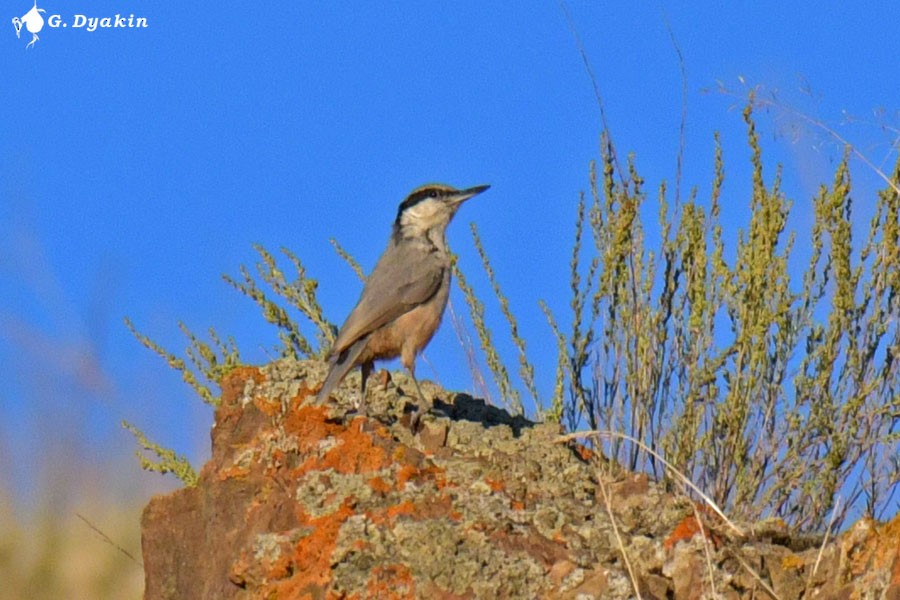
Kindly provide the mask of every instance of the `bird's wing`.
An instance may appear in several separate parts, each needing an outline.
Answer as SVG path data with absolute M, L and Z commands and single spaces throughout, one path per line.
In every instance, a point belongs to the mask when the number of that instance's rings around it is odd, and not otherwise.
M 333 345 L 332 355 L 337 356 L 353 343 L 430 299 L 439 290 L 446 266 L 435 253 L 427 253 L 424 257 L 419 249 L 407 244 L 397 246 L 392 242 L 379 260 L 366 282 L 361 297 L 342 327 Z

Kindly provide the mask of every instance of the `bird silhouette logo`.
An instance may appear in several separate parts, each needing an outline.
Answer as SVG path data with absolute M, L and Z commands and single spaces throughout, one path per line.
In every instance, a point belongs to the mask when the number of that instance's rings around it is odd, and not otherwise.
M 40 14 L 46 11 L 37 7 L 37 0 L 34 0 L 34 5 L 26 14 L 21 17 L 13 17 L 12 22 L 15 28 L 17 38 L 20 38 L 20 34 L 23 24 L 28 32 L 32 34 L 32 40 L 27 44 L 26 48 L 32 47 L 39 38 L 37 34 L 42 30 L 45 22 L 44 17 Z

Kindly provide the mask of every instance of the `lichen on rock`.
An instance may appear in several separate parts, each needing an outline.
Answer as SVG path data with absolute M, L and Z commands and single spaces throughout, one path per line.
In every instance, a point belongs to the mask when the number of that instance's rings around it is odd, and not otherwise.
M 194 598 L 288 599 L 317 598 L 630 598 L 637 588 L 643 598 L 765 597 L 773 591 L 780 598 L 891 595 L 900 590 L 896 523 L 861 525 L 824 547 L 792 545 L 790 535 L 730 537 L 713 514 L 684 496 L 670 493 L 643 474 L 629 473 L 573 442 L 559 443 L 560 426 L 528 422 L 463 394 L 454 394 L 424 382 L 422 388 L 435 404 L 413 429 L 410 415 L 419 402 L 410 380 L 399 374 L 369 388 L 368 417 L 353 414 L 359 375 L 348 377 L 329 406 L 311 405 L 325 368 L 320 362 L 283 360 L 258 368 L 235 368 L 221 383 L 223 393 L 212 432 L 212 458 L 201 470 L 198 486 L 151 499 L 142 519 L 147 600 Z M 607 507 L 599 488 L 602 482 L 611 500 Z

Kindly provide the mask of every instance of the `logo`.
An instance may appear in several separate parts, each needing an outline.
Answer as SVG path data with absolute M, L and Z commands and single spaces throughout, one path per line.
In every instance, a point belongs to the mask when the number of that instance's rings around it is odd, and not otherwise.
M 27 44 L 26 48 L 33 46 L 39 39 L 38 34 L 43 28 L 45 21 L 41 13 L 46 11 L 37 7 L 37 0 L 34 0 L 34 5 L 23 17 L 13 17 L 12 22 L 15 28 L 17 38 L 20 38 L 20 34 L 23 24 L 28 32 L 32 34 L 32 40 Z
M 116 14 L 112 16 L 90 16 L 83 14 L 73 14 L 66 18 L 59 14 L 49 14 L 46 18 L 40 13 L 46 13 L 46 10 L 37 6 L 38 0 L 34 0 L 34 5 L 25 15 L 13 17 L 12 21 L 17 37 L 21 39 L 21 32 L 24 27 L 32 36 L 25 49 L 32 47 L 40 39 L 38 33 L 44 28 L 45 24 L 52 29 L 62 29 L 72 31 L 95 32 L 99 29 L 143 29 L 148 27 L 148 21 L 146 17 L 139 17 L 132 14 L 126 15 Z

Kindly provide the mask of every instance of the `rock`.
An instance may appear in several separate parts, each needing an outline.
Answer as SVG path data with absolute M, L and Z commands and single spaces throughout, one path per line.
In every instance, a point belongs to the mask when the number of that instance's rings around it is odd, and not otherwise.
M 637 585 L 643 598 L 766 598 L 770 587 L 783 600 L 812 597 L 897 597 L 900 586 L 900 520 L 886 524 L 864 521 L 826 546 L 795 543 L 782 523 L 762 525 L 743 538 L 732 535 L 710 510 L 665 491 L 645 475 L 622 472 L 583 445 L 558 442 L 559 425 L 531 423 L 463 394 L 452 394 L 423 381 L 423 391 L 435 403 L 412 431 L 409 418 L 419 401 L 409 380 L 400 373 L 370 387 L 366 417 L 351 412 L 359 383 L 355 374 L 340 389 L 337 403 L 319 407 L 311 404 L 325 370 L 321 363 L 284 361 L 258 368 L 235 368 L 221 383 L 222 395 L 212 431 L 212 459 L 201 469 L 198 486 L 153 498 L 145 509 L 142 524 L 146 600 L 197 598 L 235 599 L 422 598 L 434 599 L 503 598 L 632 598 Z M 600 476 L 611 498 L 608 508 L 598 485 Z

